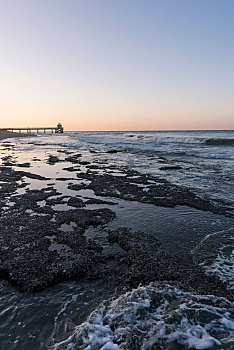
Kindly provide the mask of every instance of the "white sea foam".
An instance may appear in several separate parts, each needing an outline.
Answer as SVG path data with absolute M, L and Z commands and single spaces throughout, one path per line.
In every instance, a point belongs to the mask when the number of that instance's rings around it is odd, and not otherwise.
M 166 349 L 171 345 L 170 349 L 174 348 L 178 345 L 182 349 L 231 349 L 234 342 L 234 336 L 233 305 L 224 298 L 220 298 L 212 296 L 200 296 L 189 293 L 169 285 L 153 283 L 145 287 L 141 286 L 121 296 L 117 299 L 111 302 L 105 302 L 96 310 L 91 314 L 86 322 L 78 326 L 73 334 L 66 340 L 55 345 L 53 349 L 88 350 L 118 350 L 137 349 L 141 350 L 160 349 L 158 350 Z
M 204 271 L 208 275 L 212 275 L 216 277 L 225 284 L 227 289 L 233 289 L 234 287 L 234 228 L 230 228 L 230 229 L 210 234 L 205 237 L 192 251 L 194 262 L 200 266 Z
M 225 283 L 228 289 L 230 289 L 234 288 L 234 250 L 227 256 L 223 251 L 224 247 L 223 247 L 221 248 L 220 248 L 216 258 L 212 263 L 213 264 L 207 265 L 201 264 L 208 275 L 214 275 L 218 277 L 221 281 Z

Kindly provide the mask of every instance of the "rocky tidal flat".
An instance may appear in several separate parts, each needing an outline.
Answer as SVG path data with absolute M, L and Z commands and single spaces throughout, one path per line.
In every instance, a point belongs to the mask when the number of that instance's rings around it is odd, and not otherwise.
M 120 151 L 108 148 L 105 153 L 89 150 L 77 151 L 71 147 L 55 149 L 50 145 L 34 142 L 32 137 L 31 145 L 25 141 L 21 149 L 17 149 L 14 142 L 6 141 L 1 143 L 0 188 L 0 277 L 20 293 L 40 293 L 63 282 L 92 283 L 100 280 L 103 290 L 109 290 L 108 298 L 117 297 L 136 288 L 153 284 L 155 292 L 152 292 L 152 287 L 145 287 L 147 292 L 157 294 L 157 282 L 160 290 L 161 286 L 172 283 L 185 292 L 186 301 L 201 298 L 197 295 L 214 295 L 216 299 L 225 298 L 226 303 L 233 302 L 232 240 L 234 220 L 233 209 L 230 204 L 203 197 L 191 188 L 172 183 L 160 175 L 145 174 L 115 161 Z M 197 343 L 175 339 L 165 348 L 165 333 L 156 344 L 159 349 L 185 349 L 189 347 L 194 349 L 209 348 L 211 343 L 215 349 L 231 349 L 230 341 L 222 343 L 219 336 L 212 344 L 211 334 L 206 347 L 198 347 Z M 104 341 L 87 349 L 137 349 L 135 329 L 119 337 L 115 334 L 110 332 L 110 340 L 113 344 L 108 347 Z M 183 209 L 180 221 L 189 232 L 179 239 L 183 228 L 175 226 L 178 219 L 176 214 L 172 226 L 157 228 L 153 234 L 150 225 L 144 230 L 143 219 L 154 212 L 152 220 L 165 216 L 165 223 L 170 221 L 174 213 Z M 203 232 L 199 225 L 194 230 L 186 215 L 204 218 L 207 225 Z M 227 268 L 217 269 L 218 250 L 222 236 L 224 241 L 223 246 L 222 257 L 226 256 Z M 37 349 L 51 348 L 58 338 L 51 340 L 48 333 L 48 338 Z M 148 338 L 146 343 L 138 339 L 141 349 L 155 349 Z M 83 336 L 80 346 L 74 344 L 74 349 L 86 349 Z M 140 211 L 143 218 L 131 216 L 134 210 Z M 79 322 L 84 322 L 91 310 L 87 306 L 87 311 Z M 103 293 L 96 297 L 97 304 L 103 301 Z M 70 349 L 66 342 L 58 347 Z M 21 349 L 17 342 L 11 349 Z M 150 296 L 159 303 L 159 296 Z M 139 332 L 149 332 L 145 326 Z M 225 336 L 230 338 L 231 333 L 226 330 Z M 26 153 L 23 149 L 30 146 L 30 150 Z M 112 311 L 106 308 L 105 315 Z M 160 331 L 156 327 L 152 334 Z M 68 333 L 63 332 L 64 340 Z M 116 328 L 123 327 L 122 322 Z M 217 231 L 224 231 L 220 235 Z M 176 247 L 180 245 L 180 252 Z

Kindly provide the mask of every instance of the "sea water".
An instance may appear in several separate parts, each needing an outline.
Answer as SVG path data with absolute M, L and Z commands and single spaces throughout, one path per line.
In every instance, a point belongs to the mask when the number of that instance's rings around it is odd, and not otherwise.
M 45 186 L 52 185 L 66 196 L 72 195 L 72 191 L 67 188 L 68 182 L 77 181 L 75 174 L 64 170 L 66 163 L 57 163 L 52 166 L 44 163 L 50 154 L 56 154 L 59 149 L 82 154 L 82 160 L 97 161 L 105 166 L 114 165 L 119 168 L 128 167 L 166 179 L 172 182 L 192 189 L 200 195 L 214 201 L 221 201 L 233 208 L 234 141 L 234 131 L 187 131 L 137 132 L 128 131 L 124 132 L 68 132 L 61 135 L 42 135 L 10 141 L 12 147 L 8 150 L 0 146 L 0 158 L 10 154 L 21 163 L 30 162 L 31 166 L 26 171 L 50 178 L 43 181 Z M 84 282 L 65 282 L 36 294 L 21 293 L 15 288 L 10 287 L 3 279 L 0 284 L 0 350 L 43 349 L 50 348 L 54 342 L 59 348 L 68 345 L 70 341 L 61 342 L 71 336 L 73 347 L 78 349 L 74 337 L 82 335 L 88 328 L 85 321 L 89 314 L 97 308 L 98 315 L 104 311 L 103 306 L 98 307 L 99 303 L 111 296 L 99 281 Z M 186 247 L 191 250 L 206 234 L 231 227 L 233 220 L 222 216 L 185 207 L 171 208 L 159 208 L 152 205 L 124 201 L 120 201 L 116 207 L 117 220 L 109 225 L 113 228 L 123 225 L 154 234 L 155 227 L 159 233 L 158 238 L 163 241 L 165 249 L 172 250 L 172 237 L 167 235 L 176 227 L 175 235 L 182 240 L 187 240 Z M 169 332 L 171 339 L 184 339 L 185 345 L 194 344 L 197 349 L 211 348 L 218 345 L 219 339 L 209 334 L 207 328 L 190 328 L 194 320 L 187 320 L 183 314 L 184 323 Z M 230 339 L 230 327 L 233 326 L 224 301 L 223 310 L 219 311 L 220 300 L 216 301 L 207 297 L 201 307 L 204 311 L 213 302 L 214 313 L 220 328 Z M 162 318 L 160 309 L 148 310 L 146 300 L 142 300 L 149 315 L 148 321 L 155 324 L 152 337 L 158 337 L 157 319 L 165 326 L 166 312 Z M 101 341 L 105 349 L 118 349 L 113 342 L 114 336 L 107 322 L 108 333 L 100 333 Z M 27 179 L 27 189 L 41 188 L 41 180 Z M 111 304 L 111 314 L 115 317 L 115 304 Z M 143 287 L 143 291 L 151 292 L 153 287 Z M 18 195 L 23 194 L 26 188 L 18 189 Z M 109 315 L 110 307 L 105 307 L 105 315 Z M 135 309 L 133 309 L 130 316 L 135 318 Z M 121 310 L 121 315 L 125 315 L 124 306 Z M 128 300 L 129 294 L 121 298 Z M 118 177 L 118 169 L 113 174 Z M 67 177 L 69 181 L 59 181 Z M 67 210 L 64 205 L 60 210 Z M 106 153 L 111 150 L 117 153 Z M 23 169 L 15 166 L 16 170 Z M 106 340 L 102 342 L 105 334 Z M 166 337 L 164 332 L 161 337 Z M 141 300 L 135 302 L 141 304 Z
M 98 152 L 98 159 L 110 164 L 113 163 L 118 166 L 128 166 L 141 172 L 153 174 L 166 178 L 170 181 L 193 189 L 204 197 L 212 198 L 215 200 L 221 200 L 227 203 L 233 203 L 234 199 L 233 187 L 234 183 L 234 130 L 226 131 L 160 131 L 116 132 L 69 132 L 51 137 L 45 137 L 41 136 L 37 138 L 36 144 L 46 148 L 47 150 L 63 147 L 66 149 Z M 32 145 L 25 145 L 25 139 L 18 139 L 24 149 L 36 147 Z M 104 152 L 112 149 L 122 151 L 115 154 L 108 154 Z
M 123 151 L 116 157 L 120 163 L 124 165 L 126 164 L 142 172 L 160 175 L 168 179 L 172 182 L 195 189 L 204 196 L 211 197 L 215 199 L 221 199 L 228 202 L 233 202 L 234 198 L 234 193 L 233 189 L 234 181 L 234 130 L 227 131 L 172 131 L 120 132 L 92 132 L 74 133 L 70 136 L 74 143 L 84 144 L 87 147 L 102 151 L 112 148 Z M 177 166 L 182 168 L 173 171 L 170 167 Z

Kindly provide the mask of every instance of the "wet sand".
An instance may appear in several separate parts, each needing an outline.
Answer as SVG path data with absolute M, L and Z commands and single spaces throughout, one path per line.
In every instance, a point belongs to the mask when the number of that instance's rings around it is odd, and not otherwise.
M 5 139 L 12 138 L 25 137 L 32 136 L 32 134 L 28 134 L 22 133 L 13 132 L 2 130 L 0 130 L 0 141 L 4 140 Z

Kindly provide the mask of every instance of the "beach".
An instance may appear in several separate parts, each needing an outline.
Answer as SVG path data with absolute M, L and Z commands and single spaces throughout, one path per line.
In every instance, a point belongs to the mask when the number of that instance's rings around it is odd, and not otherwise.
M 0 210 L 1 253 L 0 266 L 0 306 L 5 311 L 0 317 L 2 336 L 0 349 L 87 349 L 137 349 L 231 349 L 233 344 L 233 273 L 230 267 L 233 262 L 234 209 L 229 177 L 233 154 L 233 132 L 149 133 L 145 132 L 91 133 L 74 132 L 61 135 L 51 135 L 5 140 L 0 143 Z
M 5 139 L 12 138 L 25 137 L 29 136 L 28 134 L 16 132 L 12 132 L 5 130 L 0 130 L 0 141 Z

